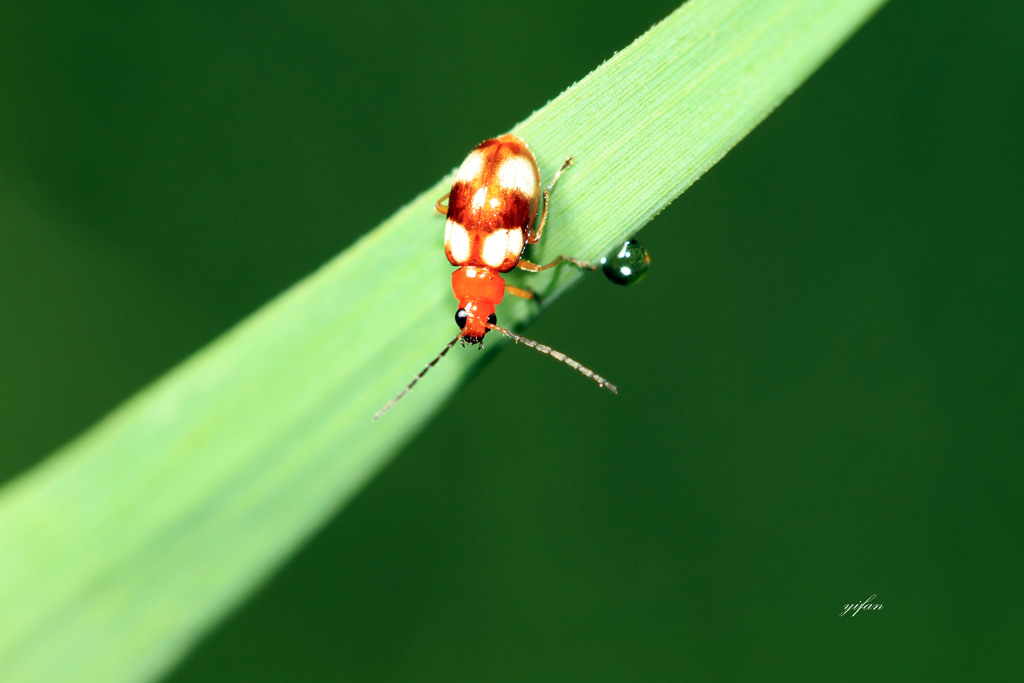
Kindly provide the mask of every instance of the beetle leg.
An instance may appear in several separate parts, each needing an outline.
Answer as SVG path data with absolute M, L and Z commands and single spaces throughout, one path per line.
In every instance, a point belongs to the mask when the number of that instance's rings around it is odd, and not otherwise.
M 568 262 L 582 269 L 591 270 L 596 270 L 599 266 L 594 265 L 572 258 L 561 255 L 549 263 L 544 265 L 539 265 L 523 259 L 518 262 L 518 267 L 529 272 L 537 272 L 551 268 L 563 262 Z
M 539 296 L 533 290 L 527 289 L 523 289 L 509 285 L 505 285 L 505 292 L 524 299 L 539 299 Z
M 562 174 L 572 163 L 572 157 L 568 157 L 562 166 L 555 175 L 551 183 L 545 190 L 543 194 L 543 207 L 539 221 L 535 232 L 532 228 L 527 239 L 527 244 L 535 244 L 540 240 L 546 221 L 548 212 L 549 196 L 556 183 Z
M 448 209 L 446 202 L 448 201 L 450 193 L 446 193 L 435 203 L 435 208 L 438 212 L 442 214 L 447 215 Z

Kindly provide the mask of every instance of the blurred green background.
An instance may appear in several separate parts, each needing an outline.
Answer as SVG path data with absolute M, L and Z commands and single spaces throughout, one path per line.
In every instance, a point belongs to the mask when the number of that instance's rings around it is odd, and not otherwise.
M 1022 5 L 893 2 L 720 164 L 641 233 L 654 262 L 643 284 L 619 289 L 595 274 L 558 301 L 527 333 L 580 359 L 621 386 L 616 400 L 538 354 L 512 347 L 487 366 L 378 479 L 170 676 L 170 681 L 783 680 L 1011 680 L 1024 669 L 1021 522 L 1024 312 Z M 0 478 L 10 480 L 293 282 L 325 262 L 453 167 L 478 140 L 504 132 L 674 9 L 672 1 L 601 7 L 577 0 L 365 4 L 325 2 L 87 3 L 46 0 L 8 7 L 0 27 Z M 884 611 L 838 617 L 844 606 L 874 595 Z

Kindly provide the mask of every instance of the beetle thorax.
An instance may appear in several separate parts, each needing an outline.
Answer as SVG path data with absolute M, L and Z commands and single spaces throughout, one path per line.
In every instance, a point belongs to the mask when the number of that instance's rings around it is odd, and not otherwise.
M 496 324 L 495 307 L 503 299 L 505 284 L 503 278 L 491 269 L 465 266 L 456 270 L 452 276 L 453 294 L 459 302 L 459 308 L 456 315 L 456 320 L 462 329 L 462 337 L 471 343 L 478 343 L 487 332 L 487 323 Z

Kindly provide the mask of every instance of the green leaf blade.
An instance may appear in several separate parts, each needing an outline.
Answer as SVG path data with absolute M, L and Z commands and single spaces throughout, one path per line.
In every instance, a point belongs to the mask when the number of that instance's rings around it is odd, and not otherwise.
M 166 670 L 224 614 L 240 602 L 408 441 L 474 370 L 484 354 L 452 351 L 408 397 L 377 423 L 370 420 L 455 334 L 449 267 L 441 252 L 442 221 L 432 204 L 449 186 L 443 179 L 338 257 L 147 389 L 39 467 L 5 487 L 0 498 L 0 663 L 6 681 L 79 680 L 146 680 Z M 577 159 L 555 192 L 548 231 L 533 260 L 565 254 L 592 260 L 639 229 L 704 173 L 806 78 L 881 4 L 881 0 L 763 0 L 693 0 L 516 128 L 535 152 L 546 180 L 568 155 Z M 549 302 L 579 275 L 568 269 L 536 276 Z M 518 301 L 502 305 L 502 321 L 515 326 L 536 313 L 531 303 Z

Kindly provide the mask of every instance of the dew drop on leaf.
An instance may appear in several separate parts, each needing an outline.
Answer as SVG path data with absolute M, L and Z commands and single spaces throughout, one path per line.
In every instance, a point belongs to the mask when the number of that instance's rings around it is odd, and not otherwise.
M 648 270 L 650 263 L 650 258 L 644 245 L 635 239 L 629 239 L 611 255 L 601 259 L 605 276 L 614 283 L 621 285 L 630 285 L 640 281 Z

